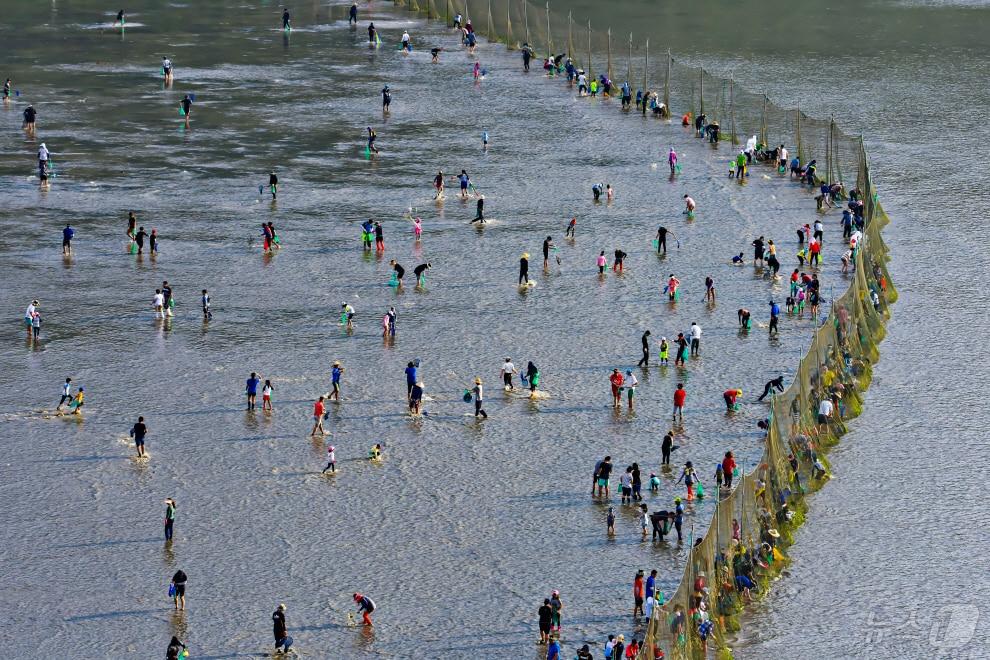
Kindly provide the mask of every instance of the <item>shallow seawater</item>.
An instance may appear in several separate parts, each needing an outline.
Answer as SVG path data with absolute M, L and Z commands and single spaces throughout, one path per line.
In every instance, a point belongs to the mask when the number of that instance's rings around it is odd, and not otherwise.
M 108 657 L 149 657 L 177 633 L 202 657 L 232 657 L 268 649 L 273 607 L 286 602 L 290 631 L 302 653 L 319 657 L 400 656 L 501 657 L 534 653 L 536 607 L 555 588 L 566 602 L 565 647 L 632 629 L 630 587 L 636 568 L 658 568 L 668 590 L 681 577 L 684 547 L 641 542 L 633 510 L 619 506 L 618 536 L 605 538 L 605 504 L 588 496 L 591 469 L 604 454 L 663 476 L 660 495 L 645 497 L 651 509 L 670 507 L 678 472 L 659 472 L 659 449 L 676 383 L 684 382 L 690 396 L 675 462 L 692 460 L 706 480 L 727 448 L 748 469 L 761 453 L 756 423 L 768 409 L 752 402 L 770 376 L 791 374 L 811 338 L 811 319 L 784 319 L 779 341 L 768 341 L 765 329 L 739 334 L 735 310 L 746 307 L 765 324 L 769 298 L 782 299 L 785 290 L 753 268 L 728 265 L 759 234 L 778 242 L 785 275 L 796 265 L 795 227 L 817 218 L 808 192 L 758 166 L 745 184 L 726 178 L 729 145 L 714 150 L 676 124 L 620 113 L 618 99 L 578 99 L 562 80 L 522 72 L 518 55 L 483 43 L 477 56 L 489 74 L 476 85 L 470 58 L 448 31 L 380 3 L 362 9 L 359 28 L 347 29 L 345 5 L 294 9 L 291 35 L 278 30 L 278 8 L 268 4 L 162 8 L 140 2 L 141 34 L 86 30 L 104 11 L 89 4 L 30 10 L 1 29 L 20 96 L 0 112 L 2 218 L 8 239 L 0 245 L 4 401 L 2 588 L 10 615 L 5 647 L 16 657 L 52 657 L 97 649 Z M 653 367 L 640 372 L 636 413 L 611 410 L 607 378 L 612 367 L 635 369 L 642 330 L 672 338 L 696 321 L 703 327 L 702 357 L 683 369 Z M 327 389 L 332 361 L 345 364 L 342 404 L 330 404 L 329 439 L 337 448 L 340 473 L 321 477 L 326 442 L 309 438 L 311 402 Z M 505 356 L 540 366 L 546 398 L 535 401 L 500 391 L 497 372 Z M 464 168 L 485 198 L 486 226 L 473 225 L 475 199 L 460 200 L 452 183 L 442 204 L 433 201 L 432 176 Z M 846 288 L 838 267 L 839 214 L 826 214 L 825 298 Z M 403 367 L 419 358 L 429 416 L 411 419 L 405 412 Z M 83 418 L 47 418 L 66 376 L 87 389 Z M 273 414 L 243 411 L 244 381 L 253 370 L 275 386 Z M 127 210 L 161 235 L 159 255 L 131 255 L 125 231 Z M 368 593 L 379 605 L 373 634 L 344 626 L 352 591 Z M 190 576 L 187 614 L 176 618 L 166 595 L 169 577 L 180 567 Z M 31 177 L 42 140 L 53 152 L 59 175 L 46 192 Z M 162 280 L 171 282 L 177 303 L 174 319 L 156 322 L 149 303 Z M 485 380 L 488 420 L 477 422 L 460 396 L 477 375 Z M 385 254 L 362 252 L 359 224 L 370 216 L 383 221 Z M 148 420 L 150 461 L 136 461 L 127 432 L 139 414 Z M 32 345 L 20 326 L 22 309 L 34 298 L 41 300 L 42 339 Z M 179 500 L 175 543 L 163 548 L 160 517 L 165 496 Z M 619 248 L 628 253 L 625 274 L 598 276 L 594 258 Z M 261 254 L 260 224 L 277 226 L 283 247 L 274 257 Z M 36 140 L 20 133 L 20 112 L 28 101 L 40 112 Z M 691 508 L 694 536 L 702 535 L 714 504 L 709 498 Z M 379 321 L 390 305 L 399 313 L 397 338 L 383 342 Z M 659 291 L 671 272 L 683 282 L 682 299 L 670 306 Z M 541 269 L 541 243 L 549 235 L 559 247 L 560 264 Z M 747 405 L 727 416 L 720 393 L 742 387 Z M 659 223 L 675 233 L 665 258 L 650 247 Z M 518 258 L 529 252 L 534 288 L 516 287 Z M 593 204 L 590 187 L 600 181 L 616 187 L 614 202 Z M 273 167 L 281 178 L 277 204 L 258 192 Z M 72 258 L 62 258 L 59 237 L 66 222 L 77 229 Z M 390 258 L 409 270 L 403 290 L 389 288 Z M 670 146 L 682 154 L 683 172 L 672 180 L 663 161 Z M 371 18 L 384 33 L 381 49 L 368 49 L 364 27 Z M 175 84 L 165 89 L 158 69 L 163 54 L 175 61 Z M 198 308 L 201 288 L 211 291 L 214 318 L 204 324 Z M 344 301 L 358 310 L 352 335 L 338 325 Z M 376 128 L 381 155 L 365 156 L 365 127 Z M 385 441 L 387 458 L 379 465 L 363 459 L 370 445 Z M 393 89 L 392 113 L 383 118 L 378 92 L 386 82 Z M 432 262 L 425 288 L 413 288 L 411 269 Z M 188 127 L 177 112 L 184 94 L 196 95 Z M 704 278 L 716 279 L 717 305 L 704 304 Z M 423 219 L 423 241 L 414 242 L 408 208 Z M 700 203 L 693 222 L 681 213 L 685 193 Z M 413 53 L 396 51 L 402 28 L 413 33 Z M 571 216 L 577 216 L 576 240 L 562 237 Z M 445 47 L 437 64 L 429 62 L 432 44 Z

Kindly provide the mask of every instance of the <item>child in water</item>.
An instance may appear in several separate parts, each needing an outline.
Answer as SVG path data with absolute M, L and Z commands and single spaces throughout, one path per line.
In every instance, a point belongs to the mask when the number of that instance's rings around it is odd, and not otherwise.
M 271 402 L 271 394 L 273 390 L 273 387 L 270 380 L 265 380 L 262 393 L 263 393 L 263 411 L 271 411 L 273 410 Z
M 331 443 L 327 449 L 327 456 L 328 462 L 327 466 L 323 469 L 322 474 L 329 470 L 335 474 L 336 457 L 335 459 L 335 448 Z
M 414 227 L 413 229 L 416 242 L 417 241 L 420 241 L 422 232 L 422 223 L 421 218 L 417 217 L 413 221 Z
M 669 344 L 666 337 L 662 337 L 660 343 L 660 354 L 659 356 L 660 364 L 666 366 L 669 362 Z
M 369 451 L 369 460 L 378 461 L 382 460 L 383 450 L 383 445 L 379 443 L 373 446 Z
M 655 493 L 659 491 L 660 481 L 659 477 L 654 473 L 651 472 L 650 477 L 650 490 Z
M 609 507 L 607 514 L 607 535 L 615 535 L 614 525 L 615 519 L 614 507 Z

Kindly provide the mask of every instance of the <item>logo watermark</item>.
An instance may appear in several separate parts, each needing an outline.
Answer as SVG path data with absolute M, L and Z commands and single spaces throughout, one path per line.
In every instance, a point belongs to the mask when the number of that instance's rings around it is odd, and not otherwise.
M 943 606 L 934 611 L 898 610 L 882 615 L 870 611 L 867 620 L 867 648 L 889 644 L 896 644 L 906 641 L 913 641 L 920 644 L 926 644 L 935 651 L 960 651 L 974 639 L 980 617 L 980 611 L 974 604 L 955 604 Z

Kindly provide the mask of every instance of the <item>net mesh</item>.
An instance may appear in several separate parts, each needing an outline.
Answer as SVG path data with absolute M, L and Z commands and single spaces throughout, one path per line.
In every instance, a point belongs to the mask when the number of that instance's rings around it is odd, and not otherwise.
M 593 29 L 591 23 L 552 13 L 549 6 L 517 0 L 444 0 L 443 14 L 438 14 L 432 0 L 396 0 L 396 4 L 441 17 L 452 27 L 455 13 L 462 13 L 488 41 L 501 41 L 511 48 L 527 42 L 536 53 L 566 54 L 592 78 L 595 52 L 599 66 L 625 78 L 635 90 L 657 94 L 669 112 L 657 116 L 679 117 L 691 123 L 701 113 L 720 127 L 716 139 L 739 144 L 756 135 L 760 152 L 782 144 L 804 165 L 816 160 L 816 181 L 844 184 L 839 198 L 862 200 L 862 236 L 852 254 L 853 281 L 845 292 L 829 302 L 790 386 L 772 400 L 761 461 L 754 470 L 739 477 L 735 489 L 719 498 L 710 525 L 690 551 L 679 585 L 672 594 L 660 594 L 646 629 L 640 659 L 701 657 L 725 644 L 726 635 L 738 629 L 738 615 L 748 602 L 766 593 L 773 578 L 787 563 L 786 548 L 792 543 L 794 530 L 804 521 L 805 497 L 828 481 L 829 467 L 826 452 L 846 430 L 846 421 L 860 413 L 863 393 L 870 382 L 889 307 L 898 297 L 887 270 L 888 254 L 880 233 L 889 220 L 879 203 L 862 138 L 847 135 L 830 119 L 813 118 L 796 109 L 778 106 L 764 94 L 745 90 L 731 80 L 681 62 L 647 39 L 632 35 L 624 48 L 611 42 L 609 29 Z M 819 406 L 826 397 L 835 403 L 835 415 L 819 424 Z M 777 166 L 764 157 L 762 165 L 769 169 Z

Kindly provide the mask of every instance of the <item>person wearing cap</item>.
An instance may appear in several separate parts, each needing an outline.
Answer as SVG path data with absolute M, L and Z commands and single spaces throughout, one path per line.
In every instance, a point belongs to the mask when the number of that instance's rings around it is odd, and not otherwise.
M 329 444 L 327 448 L 327 452 L 328 464 L 322 471 L 323 474 L 328 470 L 335 472 L 336 459 L 335 454 L 335 448 L 333 444 Z
M 660 340 L 659 347 L 659 362 L 661 366 L 669 366 L 669 343 L 666 337 L 662 336 Z
M 373 625 L 370 615 L 375 611 L 376 607 L 375 603 L 370 598 L 359 593 L 353 593 L 353 600 L 359 605 L 358 613 L 362 613 L 362 620 L 364 625 L 369 626 Z
M 379 154 L 379 150 L 375 146 L 375 141 L 377 137 L 376 133 L 372 127 L 368 126 L 366 130 L 368 134 L 367 141 L 367 149 L 369 152 L 372 151 L 376 154 Z
M 166 507 L 164 521 L 164 533 L 166 541 L 171 541 L 173 536 L 173 530 L 176 514 L 177 504 L 173 498 L 165 498 Z
M 481 416 L 487 420 L 487 414 L 483 408 L 483 389 L 482 380 L 479 376 L 474 379 L 474 386 L 471 391 L 474 396 L 475 413 L 475 417 Z
M 577 652 L 575 657 L 579 660 L 593 660 L 593 656 L 590 652 L 590 648 L 588 644 L 584 644 Z
M 331 391 L 327 400 L 335 400 L 339 402 L 340 400 L 341 377 L 344 369 L 341 365 L 340 361 L 334 361 L 332 366 L 331 377 Z
M 518 373 L 510 357 L 506 357 L 504 363 L 501 368 L 500 372 L 502 376 L 505 390 L 510 391 L 514 390 L 512 379 L 513 374 Z
M 636 388 L 638 384 L 638 380 L 630 368 L 626 372 L 624 388 L 626 388 L 627 396 L 627 402 L 629 410 L 632 411 L 634 407 L 634 400 Z
M 684 511 L 685 511 L 681 498 L 677 497 L 674 501 L 673 523 L 677 533 L 679 542 L 683 541 L 682 531 Z
M 349 303 L 345 302 L 341 304 L 342 316 L 342 321 L 346 326 L 346 330 L 351 331 L 353 330 L 353 319 L 355 312 L 354 308 Z
M 735 409 L 737 399 L 742 396 L 743 393 L 741 389 L 732 388 L 723 392 L 723 398 L 726 405 L 726 409 L 730 411 Z
M 391 95 L 389 86 L 386 84 L 383 88 L 381 92 L 382 98 L 382 107 L 383 113 L 387 113 L 390 111 Z M 407 34 L 403 36 L 407 36 Z
M 518 284 L 523 285 L 528 284 L 529 280 L 528 275 L 529 257 L 529 253 L 525 252 L 521 255 L 519 262 L 519 269 Z
M 291 638 L 287 636 L 286 616 L 285 618 L 286 605 L 282 602 L 272 614 L 273 626 L 273 634 L 275 641 L 275 651 L 281 649 L 287 653 L 292 643 Z
M 476 204 L 476 217 L 470 221 L 471 223 L 478 222 L 481 224 L 485 224 L 486 222 L 484 215 L 484 206 L 485 198 L 483 194 L 479 194 Z
M 618 409 L 621 405 L 621 392 L 624 382 L 624 378 L 618 368 L 614 368 L 609 377 L 609 379 L 613 401 L 613 406 Z
M 75 399 L 71 402 L 69 406 L 72 410 L 72 414 L 76 415 L 80 414 L 80 411 L 84 404 L 84 388 L 80 386 L 76 394 Z
M 27 307 L 24 314 L 25 324 L 28 334 L 32 333 L 32 324 L 34 315 L 38 306 L 40 306 L 40 302 L 35 298 Z
M 46 175 L 47 171 L 50 153 L 45 143 L 42 143 L 39 148 L 38 153 L 38 162 L 39 176 Z
M 687 496 L 687 500 L 690 501 L 694 498 L 694 490 L 693 486 L 696 481 L 700 481 L 691 461 L 686 461 L 677 483 L 684 481 L 686 488 Z

